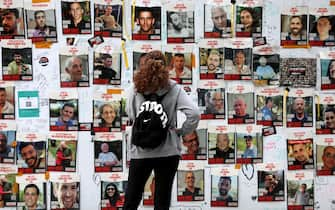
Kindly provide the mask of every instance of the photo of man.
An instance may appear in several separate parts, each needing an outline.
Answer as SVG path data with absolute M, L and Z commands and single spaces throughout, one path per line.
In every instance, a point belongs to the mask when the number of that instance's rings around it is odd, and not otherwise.
M 62 56 L 61 54 L 61 84 L 65 84 L 67 82 L 73 82 L 77 83 L 74 85 L 82 84 L 78 82 L 82 82 L 88 85 L 89 78 L 88 77 L 88 57 L 87 55 L 79 56 Z
M 257 94 L 257 124 L 266 126 L 271 125 L 281 126 L 282 124 L 283 118 L 282 114 L 283 110 L 283 96 L 281 95 L 275 95 L 271 94 L 271 95 L 272 96 L 259 94 L 258 96 Z
M 304 14 L 300 15 L 283 15 L 282 13 L 281 18 L 281 45 L 306 45 L 307 43 L 307 15 Z
M 313 145 L 312 140 L 289 140 L 287 141 L 288 147 L 288 170 L 305 169 L 310 169 L 314 168 L 313 151 Z
M 234 136 L 226 133 L 217 133 L 216 136 L 216 145 L 214 148 L 210 148 L 209 153 L 209 164 L 213 158 L 216 162 L 217 159 L 221 159 L 223 163 L 231 163 L 235 162 L 235 151 L 234 147 L 235 143 L 234 140 Z
M 11 39 L 15 37 L 20 38 L 24 38 L 25 31 L 24 30 L 24 22 L 23 9 L 21 8 L 11 8 L 9 9 L 0 9 L 1 25 L 2 30 L 0 30 L 0 37 L 6 38 L 10 38 Z
M 237 151 L 236 162 L 239 163 L 260 163 L 262 160 L 263 152 L 262 137 L 260 133 L 252 134 L 241 133 L 237 133 Z
M 0 134 L 0 162 L 3 163 L 5 159 L 7 163 L 10 158 L 12 161 L 13 164 L 14 162 L 14 154 L 15 156 L 14 150 L 11 145 L 15 138 L 15 132 L 5 132 L 1 131 Z M 7 135 L 9 135 L 10 138 L 8 139 Z
M 68 209 L 79 210 L 79 197 L 80 189 L 79 191 L 80 184 L 79 182 L 59 183 L 52 182 L 51 185 L 52 196 L 51 197 L 51 209 L 60 209 L 58 208 L 64 209 Z
M 284 195 L 284 170 L 279 170 L 277 171 L 258 171 L 258 201 L 281 201 L 285 200 Z
M 93 84 L 120 84 L 120 70 L 121 66 L 120 62 L 121 62 L 120 54 L 119 54 L 95 53 L 94 56 L 94 77 Z M 112 61 L 116 61 L 115 63 Z
M 94 11 L 95 20 L 94 25 L 95 30 L 94 32 L 95 36 L 100 35 L 104 37 L 120 37 L 122 34 L 122 5 L 103 5 L 94 3 L 95 10 Z
M 161 28 L 160 15 L 161 17 L 161 7 L 135 7 L 135 18 L 134 23 L 135 21 L 136 25 L 133 30 L 133 40 L 160 40 Z
M 55 10 L 26 10 L 28 34 L 28 38 L 32 38 L 33 42 L 36 41 L 46 41 L 44 40 L 52 41 L 56 42 L 57 40 L 56 19 Z
M 224 59 L 225 65 L 225 79 L 230 80 L 251 80 L 251 69 L 252 57 L 251 48 L 243 49 L 239 49 L 225 48 L 225 61 Z
M 288 193 L 287 197 L 288 201 L 288 208 L 296 206 L 301 206 L 304 208 L 313 208 L 314 202 L 314 192 L 313 188 L 314 184 L 313 185 L 313 180 L 308 179 L 304 180 L 288 180 Z
M 212 92 L 208 92 L 210 93 L 210 98 L 206 106 L 205 114 L 223 115 L 225 114 L 224 97 L 224 89 L 222 93 L 220 88 L 217 90 Z M 224 116 L 223 117 L 224 119 Z
M 95 156 L 95 171 L 97 172 L 102 171 L 109 172 L 122 171 L 122 142 L 120 141 L 106 142 L 100 142 L 96 141 L 94 146 Z
M 35 172 L 41 172 L 45 171 L 46 165 L 46 157 L 45 146 L 45 142 L 19 142 L 18 145 L 18 150 L 17 152 L 18 156 L 17 160 L 20 168 L 22 172 L 26 172 L 28 173 Z M 29 170 L 24 170 L 27 169 Z
M 14 97 L 14 88 L 8 87 L 9 88 L 1 87 L 0 88 L 0 117 L 3 118 L 3 115 L 13 115 L 12 119 L 13 118 L 14 118 L 15 111 L 14 104 L 10 103 L 13 102 L 13 103 L 15 102 Z M 7 94 L 7 90 L 10 91 L 10 95 Z
M 45 199 L 44 190 L 45 186 L 41 186 L 42 188 L 41 190 L 38 185 L 33 183 L 26 185 L 25 186 L 23 190 L 23 198 L 24 206 L 22 209 L 28 209 L 26 210 L 35 209 L 46 209 Z M 18 209 L 21 209 L 21 208 L 18 207 Z
M 229 11 L 229 7 L 219 6 L 214 6 L 206 4 L 205 5 L 205 12 L 204 37 L 207 38 L 231 37 L 231 22 L 226 11 Z
M 234 93 L 229 93 L 227 94 L 228 106 L 228 115 L 229 113 L 228 122 L 230 124 L 253 123 L 254 121 L 254 104 L 253 93 L 244 93 L 240 94 Z
M 64 131 L 69 130 L 78 130 L 78 102 L 76 99 L 72 100 L 60 100 L 50 99 L 50 103 L 49 101 L 50 107 L 50 130 L 60 130 Z
M 222 65 L 223 67 L 221 60 L 223 57 L 223 55 L 217 50 L 212 49 L 209 53 L 207 59 L 207 73 L 211 74 L 222 73 Z
M 318 169 L 319 172 L 319 170 L 329 172 L 326 174 L 331 175 L 335 175 L 334 173 L 335 169 L 335 146 L 325 146 L 323 147 L 322 156 L 322 164 L 321 169 Z M 317 145 L 317 149 L 319 146 L 320 145 Z
M 74 126 L 75 124 L 73 120 L 75 113 L 75 105 L 70 103 L 65 103 L 61 109 L 60 111 L 60 115 L 58 119 L 55 124 L 57 126 L 66 126 L 64 127 Z
M 312 106 L 311 101 L 312 103 L 312 97 L 289 97 L 288 104 L 287 102 L 288 109 L 286 110 L 291 111 L 291 115 L 288 111 L 287 118 L 287 126 L 290 127 L 312 127 L 313 122 L 312 115 Z
M 90 34 L 91 32 L 90 8 L 90 2 L 88 1 L 76 2 L 69 2 L 61 1 L 62 12 L 62 16 L 63 34 Z
M 312 42 L 309 42 L 313 45 L 314 42 L 312 41 L 334 41 L 334 35 L 332 31 L 332 20 L 335 18 L 331 16 L 320 16 L 318 17 L 314 15 L 310 15 L 310 27 L 309 40 Z
M 192 80 L 192 74 L 191 57 L 191 53 L 166 53 L 167 60 L 171 69 L 169 71 L 169 77 L 178 81 L 187 80 Z
M 247 7 L 237 6 L 236 10 L 237 10 L 236 31 L 236 36 L 239 37 L 261 37 L 262 29 L 262 22 L 263 8 L 261 7 Z
M 231 190 L 231 179 L 232 178 L 228 177 L 221 176 L 218 183 L 219 195 L 216 199 L 218 201 L 224 201 L 229 202 L 233 201 L 233 199 L 231 195 L 229 195 L 229 191 Z
M 207 152 L 206 145 L 206 130 L 204 129 L 197 129 L 197 130 L 183 136 L 182 137 L 182 144 L 184 148 L 182 152 L 182 159 L 190 160 L 201 159 L 206 159 L 206 150 Z
M 211 207 L 221 207 L 219 206 L 226 207 L 237 207 L 238 205 L 238 177 L 236 176 L 222 176 L 212 175 L 211 178 Z
M 301 16 L 291 16 L 290 19 L 290 23 L 289 27 L 290 31 L 286 37 L 286 40 L 305 40 L 306 35 L 306 31 L 304 31 L 304 27 L 303 21 Z
M 167 11 L 167 35 L 168 43 L 177 43 L 194 42 L 194 11 L 182 12 Z M 181 38 L 179 39 L 174 39 L 176 38 Z
M 198 170 L 200 171 L 178 171 L 178 186 L 186 186 L 182 189 L 183 188 L 178 188 L 178 201 L 200 201 L 204 199 L 204 193 L 203 188 L 204 190 L 203 182 L 204 174 L 203 170 Z
M 2 56 L 2 64 L 3 80 L 32 80 L 32 48 L 24 48 L 20 49 L 6 48 L 2 47 L 2 53 L 7 55 L 9 56 Z
M 334 104 L 323 104 L 317 103 L 315 108 L 316 114 L 316 133 L 319 134 L 332 134 L 334 129 L 335 129 L 335 108 Z M 330 96 L 327 95 L 322 95 L 320 96 L 325 98 L 321 99 L 321 101 Z M 332 97 L 331 95 L 330 98 Z

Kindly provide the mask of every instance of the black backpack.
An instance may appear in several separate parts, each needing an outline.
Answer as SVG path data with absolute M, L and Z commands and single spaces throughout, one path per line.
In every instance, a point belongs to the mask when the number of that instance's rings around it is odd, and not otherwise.
M 139 113 L 135 119 L 132 130 L 132 144 L 133 144 L 142 148 L 148 148 L 153 149 L 157 147 L 163 143 L 166 139 L 169 127 L 167 114 L 164 109 L 164 107 L 161 103 L 164 97 L 167 93 L 159 97 L 157 94 L 144 95 L 145 101 L 141 104 Z

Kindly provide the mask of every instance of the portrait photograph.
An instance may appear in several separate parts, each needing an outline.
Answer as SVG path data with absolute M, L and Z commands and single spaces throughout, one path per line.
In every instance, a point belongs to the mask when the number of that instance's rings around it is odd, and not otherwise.
M 44 141 L 37 141 L 31 142 L 21 141 L 17 141 L 16 151 L 17 157 L 17 162 L 19 172 L 26 173 L 44 173 L 46 170 L 46 142 Z
M 291 96 L 287 97 L 287 103 L 286 105 L 287 115 L 286 117 L 287 127 L 313 127 L 313 98 L 312 96 L 300 97 L 289 97 Z
M 119 172 L 123 171 L 123 167 L 122 146 L 122 138 L 121 140 L 108 142 L 96 141 L 94 143 L 94 156 L 95 172 Z
M 198 104 L 201 114 L 201 119 L 225 119 L 225 91 L 223 88 L 211 89 L 205 89 L 199 88 L 197 89 L 198 97 Z
M 17 205 L 17 209 L 19 210 L 36 209 L 46 209 L 47 204 L 46 201 L 47 196 L 46 183 L 20 183 L 19 186 L 19 197 Z
M 284 201 L 285 199 L 285 194 L 284 185 L 285 183 L 284 170 L 272 170 L 270 171 L 258 171 L 258 201 L 260 202 L 265 201 L 263 202 L 272 201 Z
M 94 35 L 96 36 L 100 35 L 103 37 L 121 37 L 122 35 L 123 16 L 122 11 L 122 5 L 114 4 L 116 5 L 106 5 L 94 3 Z
M 231 18 L 231 9 L 232 5 L 224 5 L 220 6 L 216 5 L 205 4 L 204 7 L 204 37 L 207 38 L 228 38 L 232 37 Z
M 93 111 L 94 115 L 93 120 L 93 127 L 95 131 L 105 132 L 114 131 L 120 131 L 121 129 L 121 105 L 120 101 L 114 101 L 110 102 L 93 100 Z
M 186 170 L 178 170 L 177 173 L 177 201 L 203 201 L 204 199 L 204 171 L 205 170 L 202 169 L 198 170 L 194 170 L 190 171 Z
M 78 130 L 78 99 L 62 100 L 53 99 L 49 99 L 49 113 L 50 117 L 49 121 L 50 125 L 50 130 L 53 131 L 66 131 L 71 130 L 73 131 Z
M 121 54 L 119 53 L 113 53 L 111 54 L 94 52 L 94 59 L 93 80 L 93 84 L 101 84 L 105 85 L 107 84 L 116 85 L 120 85 L 121 83 Z
M 251 48 L 241 49 L 225 48 L 224 55 L 224 79 L 227 80 L 251 80 L 252 78 L 252 50 Z
M 236 153 L 236 163 L 244 164 L 253 163 L 261 163 L 263 160 L 263 141 L 262 134 L 260 133 L 249 134 L 245 133 L 237 133 L 236 136 L 236 148 L 237 146 Z
M 281 14 L 281 33 L 280 37 L 282 46 L 286 46 L 291 45 L 296 46 L 303 45 L 307 45 L 308 32 L 307 29 L 307 15 L 293 15 Z
M 319 134 L 331 134 L 335 133 L 335 104 L 323 104 L 319 103 L 318 105 L 317 103 L 315 108 L 316 114 L 316 133 Z
M 194 41 L 194 11 L 177 12 L 173 11 L 167 11 L 166 15 L 167 19 L 167 43 L 193 43 Z
M 182 84 L 192 84 L 192 73 L 193 75 L 192 66 L 192 53 L 179 53 L 165 52 L 165 56 L 167 63 L 167 68 L 169 72 L 169 77 L 177 82 L 177 83 Z
M 182 143 L 182 148 L 181 155 L 182 153 L 181 159 L 184 160 L 206 160 L 207 158 L 207 129 L 205 128 L 199 128 L 199 127 L 194 131 L 181 137 Z
M 62 0 L 61 3 L 62 25 L 62 30 L 64 35 L 71 34 L 91 34 L 92 31 L 91 26 L 91 18 L 90 5 L 90 1 L 68 1 Z
M 208 154 L 208 163 L 211 164 L 219 164 L 223 163 L 227 164 L 231 164 L 235 163 L 235 133 L 208 133 L 208 149 L 209 147 Z
M 310 169 L 314 169 L 313 139 L 309 139 L 299 140 L 288 139 L 287 142 L 287 150 L 288 158 L 287 156 L 288 162 L 288 170 Z
M 88 55 L 65 55 L 61 54 L 60 57 L 60 86 L 63 87 L 89 87 L 89 70 Z
M 321 90 L 331 90 L 335 89 L 335 59 L 321 57 L 320 61 L 321 71 Z
M 258 38 L 262 36 L 262 23 L 263 7 L 249 7 L 237 6 L 236 9 L 236 36 L 239 37 L 249 37 Z
M 79 210 L 80 208 L 80 182 L 69 182 L 65 183 L 55 182 L 51 182 L 51 202 L 50 202 L 52 210 L 60 209 L 64 209 Z
M 47 168 L 48 166 L 48 171 L 56 171 L 71 172 L 75 172 L 76 170 L 76 166 L 77 144 L 77 140 L 64 140 L 52 139 L 48 139 L 48 161 Z
M 141 66 L 145 65 L 145 60 L 144 62 L 145 55 L 148 53 L 140 52 L 135 52 L 134 50 L 133 55 L 133 71 L 135 72 L 140 69 Z
M 214 207 L 238 207 L 238 176 L 221 176 L 211 175 L 211 206 Z
M 280 65 L 280 56 L 279 54 L 267 55 L 253 54 L 253 80 L 256 81 L 262 81 L 266 82 L 267 85 L 274 85 L 279 84 L 280 73 L 279 69 Z
M 2 56 L 2 68 L 3 80 L 12 81 L 29 81 L 33 80 L 33 74 L 32 53 L 32 48 L 19 48 L 21 49 L 8 48 L 2 47 L 2 55 L 8 55 L 6 56 Z
M 200 79 L 222 79 L 225 77 L 223 76 L 224 70 L 224 52 L 223 48 L 199 48 Z
M 322 144 L 319 144 L 319 142 L 317 142 L 316 147 L 316 163 L 317 175 L 320 176 L 324 176 L 335 175 L 335 144 L 326 143 L 322 142 Z M 327 135 L 328 138 L 333 138 L 331 137 Z
M 114 182 L 102 181 L 101 184 L 101 205 L 102 209 L 108 209 L 112 208 L 118 209 L 122 209 L 122 208 L 124 204 L 124 200 L 125 192 L 127 188 L 127 181 L 118 181 Z
M 257 124 L 259 124 L 265 126 L 282 126 L 283 124 L 283 96 L 281 95 L 266 96 L 264 95 L 257 95 Z
M 313 179 L 309 179 L 307 180 L 287 180 L 287 202 L 288 208 L 301 207 L 299 208 L 308 209 L 313 209 L 314 205 L 314 186 Z
M 0 131 L 0 163 L 13 164 L 14 164 L 16 156 L 15 150 L 12 146 L 13 142 L 16 141 L 16 131 L 12 130 L 12 131 L 7 130 L 9 131 Z
M 0 26 L 0 38 L 3 39 L 24 39 L 25 37 L 25 28 L 24 13 L 23 8 L 0 8 L 0 21 L 1 19 Z
M 132 29 L 132 39 L 135 40 L 161 40 L 161 7 L 145 7 L 135 6 L 135 11 L 131 11 L 136 14 L 133 15 L 134 19 L 134 21 L 133 19 L 134 25 Z
M 13 86 L 4 86 L 0 87 L 0 108 L 1 110 L 0 119 L 9 119 L 7 120 L 13 119 L 14 121 L 15 117 L 15 87 Z
M 27 38 L 32 39 L 32 42 L 39 42 L 44 41 L 53 42 L 57 42 L 57 34 L 56 13 L 55 9 L 43 9 L 39 10 L 26 10 L 26 16 L 27 34 Z
M 309 44 L 312 46 L 324 46 L 328 47 L 333 46 L 335 45 L 335 40 L 334 31 L 335 33 L 334 26 L 335 16 L 333 15 L 310 14 L 309 17 Z
M 252 123 L 252 125 L 255 121 L 254 107 L 254 93 L 227 93 L 227 97 L 228 103 L 227 102 L 228 110 L 228 124 L 239 124 Z

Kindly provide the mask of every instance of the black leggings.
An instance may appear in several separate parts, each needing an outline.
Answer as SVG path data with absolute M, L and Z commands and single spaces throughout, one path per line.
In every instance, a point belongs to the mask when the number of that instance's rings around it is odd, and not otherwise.
M 180 156 L 170 156 L 168 157 L 155 158 L 135 159 L 131 159 L 130 164 L 128 182 L 128 186 L 126 192 L 125 199 L 124 210 L 137 210 L 141 200 L 144 189 L 145 184 L 151 173 L 154 169 L 155 179 L 155 185 L 154 208 L 156 210 L 168 210 L 170 205 L 171 197 L 171 191 L 174 178 L 176 172 L 178 167 Z

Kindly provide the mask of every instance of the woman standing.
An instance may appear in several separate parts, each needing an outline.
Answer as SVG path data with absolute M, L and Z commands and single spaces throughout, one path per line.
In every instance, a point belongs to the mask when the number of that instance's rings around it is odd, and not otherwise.
M 188 134 L 195 130 L 198 124 L 200 118 L 200 114 L 197 107 L 182 88 L 173 81 L 169 80 L 169 76 L 164 55 L 159 51 L 153 51 L 144 56 L 145 63 L 134 76 L 134 87 L 130 89 L 128 96 L 126 111 L 131 121 L 134 121 L 139 112 L 139 109 L 142 103 L 145 100 L 143 95 L 156 94 L 164 97 L 161 102 L 168 116 L 168 124 L 169 128 L 167 132 L 167 137 L 158 147 L 151 149 L 139 147 L 131 144 L 129 149 L 131 159 L 130 164 L 128 182 L 128 187 L 126 192 L 124 210 L 136 210 L 141 200 L 145 184 L 153 169 L 155 176 L 154 210 L 162 210 L 169 209 L 171 197 L 171 190 L 174 178 L 179 162 L 181 152 L 180 135 Z M 179 129 L 176 128 L 177 120 L 177 110 L 181 111 L 186 115 L 186 119 L 181 128 Z

